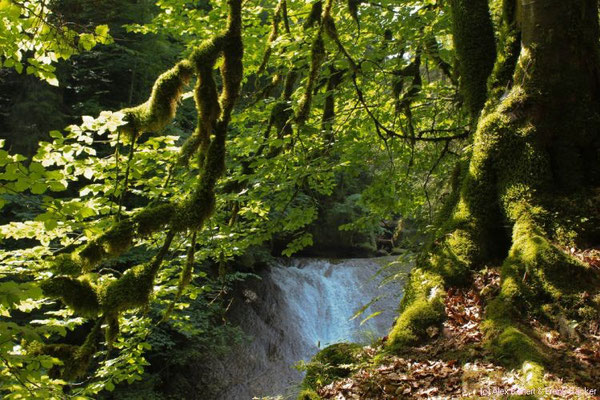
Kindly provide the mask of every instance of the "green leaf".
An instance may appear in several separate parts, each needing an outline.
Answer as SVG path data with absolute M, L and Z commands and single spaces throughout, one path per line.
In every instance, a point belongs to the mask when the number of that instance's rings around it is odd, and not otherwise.
M 79 40 L 79 46 L 88 51 L 92 49 L 96 44 L 96 39 L 95 41 L 94 35 L 88 33 L 84 33 L 80 35 Z
M 371 319 L 381 314 L 382 312 L 383 311 L 378 311 L 371 314 L 361 321 L 360 324 L 361 326 L 366 322 Z
M 109 29 L 108 25 L 99 25 L 95 27 L 95 34 L 99 36 L 108 36 L 109 30 Z
M 32 194 L 42 194 L 47 191 L 48 186 L 46 184 L 39 182 L 37 182 L 33 184 L 30 190 Z

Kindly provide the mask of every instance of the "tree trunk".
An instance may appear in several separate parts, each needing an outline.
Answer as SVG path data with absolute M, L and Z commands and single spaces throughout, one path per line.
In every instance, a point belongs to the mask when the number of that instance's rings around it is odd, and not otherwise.
M 410 280 L 401 307 L 402 312 L 390 335 L 390 347 L 396 349 L 424 338 L 426 328 L 443 320 L 443 286 L 467 283 L 472 270 L 503 260 L 501 293 L 487 306 L 484 326 L 490 347 L 498 357 L 515 366 L 529 361 L 542 366 L 545 358 L 543 349 L 519 322 L 527 314 L 534 313 L 552 320 L 553 316 L 576 312 L 576 300 L 583 291 L 597 291 L 597 277 L 588 268 L 562 249 L 600 243 L 597 187 L 600 181 L 600 103 L 598 9 L 596 0 L 512 0 L 520 3 L 505 2 L 505 27 L 501 41 L 514 44 L 514 37 L 522 37 L 519 55 L 509 54 L 511 46 L 501 46 L 490 85 L 486 106 L 480 117 L 467 168 L 458 173 L 452 201 L 441 214 L 436 238 L 420 258 Z M 457 51 L 469 36 L 455 32 Z M 452 14 L 454 18 L 472 15 L 467 11 Z M 501 82 L 500 73 L 511 78 L 509 82 Z M 473 3 L 454 0 L 467 8 Z M 471 60 L 463 58 L 463 65 Z M 507 67 L 514 72 L 507 75 Z

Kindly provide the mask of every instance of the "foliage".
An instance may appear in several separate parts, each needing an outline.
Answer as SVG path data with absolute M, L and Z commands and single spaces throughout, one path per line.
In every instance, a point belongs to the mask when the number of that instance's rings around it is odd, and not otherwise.
M 91 114 L 107 105 L 116 110 L 85 116 L 64 130 L 53 130 L 40 144 L 31 158 L 0 149 L 0 205 L 3 215 L 0 236 L 5 249 L 0 253 L 0 311 L 6 319 L 0 322 L 1 392 L 9 398 L 63 398 L 92 397 L 143 378 L 151 342 L 158 360 L 174 346 L 172 335 L 181 335 L 198 350 L 186 356 L 226 348 L 229 329 L 218 330 L 219 305 L 231 288 L 231 280 L 245 278 L 236 271 L 236 261 L 254 247 L 282 241 L 274 255 L 290 256 L 314 244 L 314 231 L 325 218 L 324 207 L 352 218 L 333 228 L 367 235 L 381 232 L 384 221 L 401 217 L 429 224 L 444 191 L 443 175 L 451 168 L 468 132 L 469 114 L 462 110 L 452 66 L 453 55 L 448 14 L 434 1 L 359 3 L 354 10 L 327 1 L 323 20 L 305 24 L 312 5 L 300 0 L 287 0 L 285 16 L 280 2 L 244 2 L 244 76 L 239 76 L 239 48 L 223 45 L 227 2 L 159 1 L 150 23 L 125 21 L 133 39 L 141 34 L 158 35 L 150 43 L 173 43 L 163 54 L 172 55 L 172 48 L 184 48 L 182 58 L 158 78 L 146 103 L 151 84 L 140 90 L 131 82 L 128 100 L 122 89 L 124 77 L 115 82 L 115 96 L 100 104 L 103 83 L 77 77 L 97 63 L 111 63 L 111 48 L 124 51 L 122 43 L 95 49 L 64 63 L 76 93 L 75 111 L 86 110 Z M 51 24 L 38 35 L 28 31 L 30 24 L 52 22 L 53 14 L 43 7 L 41 20 L 16 3 L 3 1 L 0 9 L 11 32 L 22 32 L 28 41 L 22 48 L 5 47 L 4 66 L 18 70 L 17 55 L 42 42 L 45 53 L 27 59 L 34 74 L 55 84 L 52 63 L 74 55 L 73 42 L 83 50 L 110 42 L 103 24 L 92 33 L 58 35 Z M 165 62 L 150 44 L 131 51 L 145 63 L 140 69 L 154 70 Z M 230 82 L 242 79 L 242 91 L 234 110 L 237 88 Z M 194 120 L 192 98 L 199 115 L 197 126 Z M 106 336 L 90 343 L 101 328 Z M 73 372 L 69 361 L 82 361 Z M 159 324 L 168 311 L 172 309 L 171 318 Z M 127 57 L 117 63 L 125 71 Z M 222 52 L 236 57 L 217 58 Z M 138 99 L 142 106 L 129 107 Z M 223 73 L 214 79 L 217 67 Z
M 45 1 L 33 0 L 24 1 L 10 0 L 2 0 L 0 4 L 0 18 L 1 30 L 0 42 L 2 67 L 13 68 L 20 74 L 24 71 L 29 75 L 33 75 L 45 81 L 51 85 L 58 86 L 59 82 L 56 77 L 54 64 L 60 59 L 67 59 L 81 50 L 89 51 L 98 44 L 108 44 L 112 42 L 107 25 L 99 25 L 89 32 L 78 32 L 60 21 Z

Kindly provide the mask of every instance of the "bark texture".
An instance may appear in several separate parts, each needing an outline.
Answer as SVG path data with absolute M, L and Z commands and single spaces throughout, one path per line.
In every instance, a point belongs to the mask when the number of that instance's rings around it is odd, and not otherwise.
M 538 0 L 504 5 L 511 14 L 505 15 L 501 51 L 491 79 L 487 105 L 479 120 L 469 161 L 456 172 L 453 197 L 440 216 L 436 238 L 422 255 L 411 277 L 398 320 L 390 335 L 390 348 L 398 349 L 424 338 L 426 326 L 443 321 L 443 309 L 440 305 L 445 286 L 467 282 L 471 271 L 489 264 L 502 263 L 502 286 L 500 294 L 487 306 L 485 326 L 488 344 L 498 358 L 517 366 L 526 362 L 541 374 L 545 350 L 519 322 L 523 316 L 533 314 L 550 320 L 557 315 L 577 314 L 582 291 L 597 292 L 597 275 L 562 249 L 567 246 L 587 246 L 600 243 L 598 199 L 600 164 L 600 104 L 598 10 L 596 0 Z M 453 18 L 475 18 L 476 13 L 456 12 L 458 3 L 467 8 L 476 3 L 454 1 Z M 463 36 L 454 34 L 459 57 Z M 462 56 L 461 64 L 469 62 L 470 58 Z M 522 40 L 518 50 L 515 42 L 520 36 Z

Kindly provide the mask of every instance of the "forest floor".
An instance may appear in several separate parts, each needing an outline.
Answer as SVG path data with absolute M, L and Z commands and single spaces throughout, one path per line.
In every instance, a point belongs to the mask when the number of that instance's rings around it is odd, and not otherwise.
M 585 322 L 575 325 L 565 320 L 556 329 L 535 319 L 524 322 L 550 360 L 544 379 L 544 386 L 529 390 L 528 379 L 532 377 L 526 364 L 521 370 L 510 370 L 502 366 L 501 360 L 495 360 L 484 344 L 484 334 L 481 328 L 483 313 L 486 303 L 499 291 L 500 279 L 498 269 L 486 269 L 477 275 L 471 288 L 449 289 L 445 303 L 447 318 L 442 330 L 432 328 L 428 333 L 432 340 L 423 346 L 410 348 L 401 354 L 389 355 L 382 351 L 386 338 L 381 339 L 379 343 L 363 348 L 363 363 L 353 366 L 353 372 L 349 377 L 337 380 L 319 389 L 318 393 L 322 399 L 345 399 L 376 400 L 414 398 L 437 399 L 515 398 L 563 399 L 600 399 L 600 321 Z M 585 254 L 575 254 L 600 270 L 600 251 L 594 250 Z

